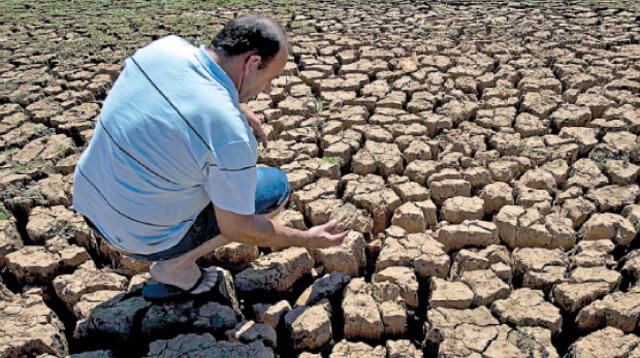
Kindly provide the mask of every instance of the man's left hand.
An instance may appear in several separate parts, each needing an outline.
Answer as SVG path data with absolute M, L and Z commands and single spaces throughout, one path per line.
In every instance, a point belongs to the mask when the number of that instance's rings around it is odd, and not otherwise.
M 244 103 L 240 103 L 239 106 L 240 110 L 247 120 L 257 141 L 262 144 L 265 149 L 268 141 L 267 136 L 263 129 L 260 121 L 258 117 L 251 109 L 248 104 Z

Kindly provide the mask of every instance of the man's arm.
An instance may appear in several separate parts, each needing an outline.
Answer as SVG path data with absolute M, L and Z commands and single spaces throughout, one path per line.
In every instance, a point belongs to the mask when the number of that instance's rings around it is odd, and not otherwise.
M 240 103 L 239 106 L 240 110 L 247 120 L 250 127 L 257 141 L 262 144 L 266 149 L 268 141 L 267 136 L 258 117 L 251 109 L 248 104 Z
M 224 210 L 214 206 L 217 219 L 221 233 L 226 239 L 256 246 L 278 248 L 294 246 L 310 248 L 324 248 L 339 245 L 348 233 L 348 231 L 340 232 L 335 230 L 336 222 L 332 221 L 322 225 L 316 226 L 306 231 L 298 230 L 281 225 L 260 215 L 242 215 L 229 211 Z

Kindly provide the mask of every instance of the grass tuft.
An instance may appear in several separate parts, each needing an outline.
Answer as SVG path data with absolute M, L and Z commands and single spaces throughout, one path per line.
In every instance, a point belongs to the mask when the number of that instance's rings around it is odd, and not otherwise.
M 339 164 L 342 162 L 342 158 L 341 157 L 331 156 L 329 157 L 323 157 L 322 160 L 330 164 Z

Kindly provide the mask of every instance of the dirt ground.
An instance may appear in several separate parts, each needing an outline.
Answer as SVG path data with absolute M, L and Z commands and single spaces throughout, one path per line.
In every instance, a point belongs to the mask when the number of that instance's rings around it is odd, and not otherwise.
M 286 0 L 226 1 L 40 1 L 6 0 L 0 8 L 0 357 L 276 357 L 323 358 L 389 357 L 493 358 L 504 357 L 640 358 L 640 186 L 640 4 L 636 1 L 290 1 Z M 71 207 L 73 168 L 91 138 L 102 105 L 127 55 L 167 33 L 181 35 L 195 45 L 208 44 L 224 22 L 250 11 L 270 15 L 286 27 L 292 43 L 292 57 L 269 95 L 261 95 L 249 104 L 262 119 L 271 143 L 260 151 L 259 163 L 286 170 L 294 193 L 286 209 L 276 220 L 293 227 L 307 228 L 335 218 L 352 231 L 340 247 L 318 250 L 291 248 L 279 251 L 231 243 L 201 261 L 219 266 L 225 281 L 208 297 L 160 304 L 144 301 L 140 291 L 149 278 L 146 264 L 125 258 L 94 241 L 88 227 Z

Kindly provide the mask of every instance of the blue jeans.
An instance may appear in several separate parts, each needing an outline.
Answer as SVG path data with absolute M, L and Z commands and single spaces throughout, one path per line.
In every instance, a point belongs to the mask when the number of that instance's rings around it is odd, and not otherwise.
M 212 203 L 209 203 L 200 213 L 189 230 L 177 245 L 161 252 L 144 255 L 140 254 L 122 254 L 136 260 L 151 261 L 161 261 L 175 258 L 193 250 L 207 241 L 220 234 L 220 230 Z M 261 215 L 268 214 L 276 210 L 283 204 L 290 194 L 290 187 L 285 173 L 280 169 L 268 167 L 259 167 L 257 170 L 257 180 L 255 200 L 255 215 Z M 95 228 L 92 223 L 88 222 L 100 239 L 106 240 Z

